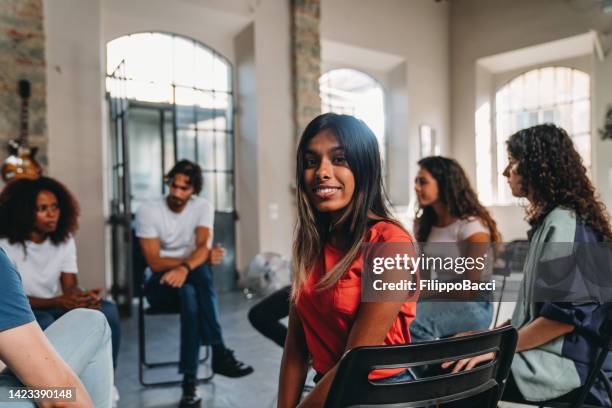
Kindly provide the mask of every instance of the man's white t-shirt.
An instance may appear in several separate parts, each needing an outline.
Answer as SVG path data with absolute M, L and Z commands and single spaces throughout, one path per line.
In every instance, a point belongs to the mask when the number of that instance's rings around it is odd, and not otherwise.
M 46 299 L 52 298 L 60 294 L 60 277 L 62 272 L 76 274 L 78 270 L 77 263 L 76 246 L 73 237 L 69 237 L 65 242 L 58 244 L 53 244 L 49 238 L 40 244 L 30 241 L 26 241 L 26 251 L 20 243 L 10 244 L 6 238 L 0 239 L 0 245 L 6 252 L 15 265 L 22 278 L 24 290 L 27 296 Z
M 196 227 L 206 227 L 210 229 L 210 234 L 208 245 L 210 247 L 212 239 L 214 216 L 214 209 L 205 198 L 193 196 L 180 213 L 173 212 L 168 206 L 165 197 L 141 204 L 137 213 L 136 234 L 139 238 L 159 238 L 161 246 L 160 257 L 186 258 L 196 249 Z

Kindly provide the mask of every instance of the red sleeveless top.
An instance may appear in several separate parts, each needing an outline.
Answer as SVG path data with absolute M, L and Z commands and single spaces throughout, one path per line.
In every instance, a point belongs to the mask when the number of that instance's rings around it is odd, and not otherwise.
M 325 374 L 339 361 L 345 351 L 349 334 L 358 312 L 361 300 L 361 278 L 363 267 L 363 256 L 357 257 L 339 281 L 332 287 L 323 291 L 316 290 L 315 286 L 325 272 L 330 270 L 346 254 L 328 244 L 324 248 L 324 260 L 316 265 L 303 286 L 296 305 L 296 310 L 302 324 L 308 349 L 312 357 L 313 368 L 320 374 Z M 398 315 L 384 340 L 385 345 L 410 343 L 409 327 L 416 314 L 416 301 L 407 301 L 402 306 Z M 371 227 L 368 242 L 373 243 L 395 242 L 413 243 L 412 237 L 392 222 L 381 221 Z M 374 370 L 368 377 L 372 380 L 389 377 L 403 371 L 404 369 Z

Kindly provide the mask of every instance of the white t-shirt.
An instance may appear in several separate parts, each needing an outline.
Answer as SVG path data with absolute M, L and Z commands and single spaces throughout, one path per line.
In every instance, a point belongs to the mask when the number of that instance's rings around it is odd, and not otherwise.
M 483 232 L 489 234 L 491 233 L 484 223 L 478 217 L 469 217 L 465 219 L 460 219 L 444 227 L 440 227 L 432 226 L 427 242 L 463 242 L 472 235 Z
M 444 227 L 440 227 L 432 226 L 430 233 L 427 240 L 426 251 L 429 256 L 452 257 L 457 257 L 461 256 L 459 244 L 466 241 L 469 237 L 477 233 L 483 233 L 490 234 L 489 230 L 481 219 L 477 217 L 469 217 L 465 219 L 460 219 Z M 487 280 L 491 278 L 492 274 L 492 253 L 490 250 L 488 255 L 490 262 L 486 262 L 486 267 L 480 278 L 482 280 Z M 439 278 L 445 277 L 448 278 L 456 278 L 462 276 L 451 274 L 448 277 L 446 273 L 440 273 L 437 270 L 433 275 Z
M 15 265 L 22 278 L 24 290 L 27 296 L 48 299 L 60 294 L 60 277 L 62 272 L 76 274 L 78 270 L 77 263 L 76 246 L 73 237 L 69 237 L 65 242 L 55 245 L 48 239 L 39 244 L 31 241 L 26 241 L 26 252 L 21 244 L 10 244 L 8 240 L 4 238 L 0 239 L 0 245 L 6 252 Z
M 196 248 L 196 227 L 209 227 L 211 234 L 207 244 L 211 247 L 214 217 L 214 209 L 205 198 L 193 196 L 180 213 L 175 213 L 168 207 L 165 197 L 141 204 L 137 214 L 136 235 L 140 238 L 159 238 L 161 246 L 160 257 L 166 257 L 187 258 Z

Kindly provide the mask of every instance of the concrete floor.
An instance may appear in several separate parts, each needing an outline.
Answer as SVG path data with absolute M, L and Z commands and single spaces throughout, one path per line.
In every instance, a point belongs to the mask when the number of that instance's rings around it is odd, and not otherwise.
M 252 375 L 238 379 L 231 379 L 221 376 L 215 376 L 211 382 L 199 385 L 199 392 L 203 399 L 202 407 L 217 407 L 221 408 L 240 407 L 273 407 L 275 398 L 282 350 L 276 345 L 259 334 L 252 328 L 247 319 L 247 313 L 254 300 L 248 300 L 239 292 L 223 294 L 219 297 L 220 309 L 224 338 L 227 346 L 235 350 L 237 358 L 253 366 L 255 371 Z M 141 386 L 138 379 L 138 341 L 137 316 L 136 310 L 132 318 L 122 321 L 122 341 L 116 377 L 116 382 L 120 395 L 119 408 L 146 407 L 156 408 L 177 407 L 181 394 L 180 385 L 146 388 Z M 178 359 L 178 348 L 179 326 L 178 315 L 147 316 L 147 360 L 152 361 Z M 159 369 L 146 375 L 149 380 L 164 379 L 180 379 L 176 367 Z M 209 370 L 209 365 L 201 366 L 202 375 Z
M 247 311 L 257 300 L 248 300 L 239 292 L 220 294 L 219 299 L 221 319 L 226 344 L 235 350 L 237 358 L 253 366 L 256 370 L 252 375 L 238 379 L 233 379 L 217 376 L 209 383 L 199 385 L 199 391 L 203 399 L 202 407 L 213 408 L 252 408 L 274 408 L 282 349 L 259 334 L 252 328 L 247 319 Z M 136 307 L 132 318 L 122 321 L 122 341 L 116 378 L 116 382 L 120 395 L 119 408 L 158 408 L 177 407 L 181 392 L 179 385 L 147 388 L 141 386 L 138 379 L 138 346 L 137 315 Z M 152 361 L 174 359 L 178 360 L 178 315 L 147 317 L 147 360 Z M 176 367 L 159 369 L 155 372 L 148 373 L 148 380 L 163 379 L 179 379 Z M 499 406 L 506 408 L 520 407 L 520 405 L 506 403 Z M 504 318 L 512 311 L 504 307 L 501 314 Z M 201 374 L 205 374 L 210 367 L 204 364 L 201 368 Z

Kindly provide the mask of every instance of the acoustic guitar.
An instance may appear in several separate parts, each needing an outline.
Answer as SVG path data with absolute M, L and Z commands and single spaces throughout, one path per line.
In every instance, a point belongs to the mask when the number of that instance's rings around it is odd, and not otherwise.
M 28 114 L 29 108 L 28 104 L 31 93 L 31 89 L 30 82 L 26 80 L 20 80 L 18 83 L 18 91 L 21 98 L 20 127 L 20 133 L 18 139 L 13 139 L 8 142 L 8 148 L 9 156 L 4 162 L 1 169 L 1 174 L 2 178 L 5 182 L 19 178 L 38 178 L 42 173 L 42 168 L 38 162 L 34 158 L 38 149 L 28 145 Z

